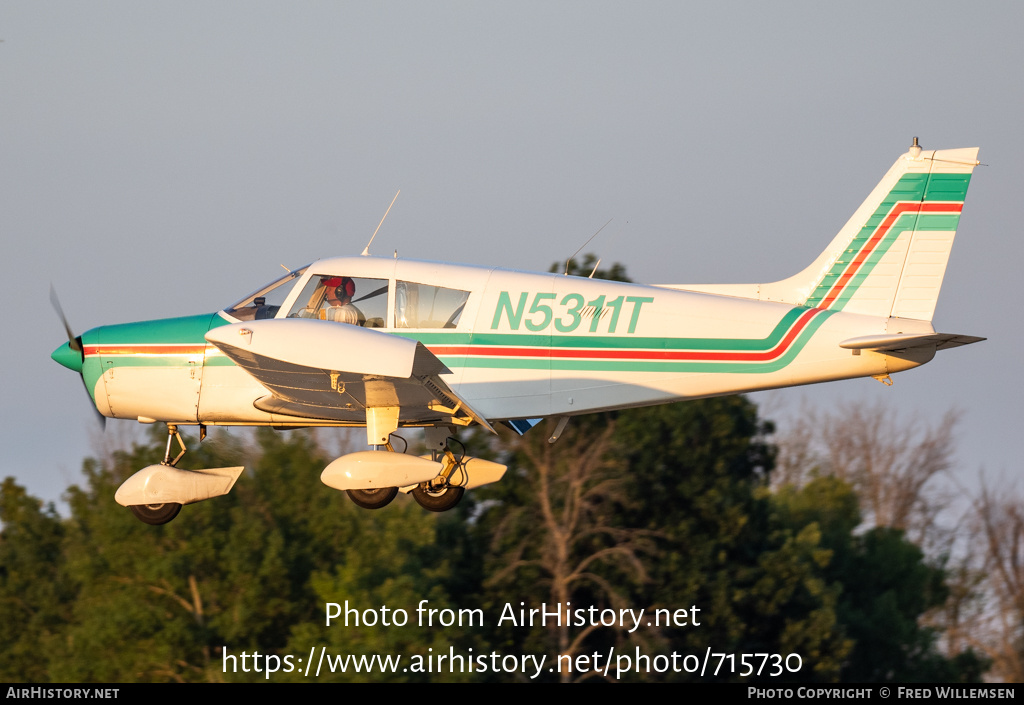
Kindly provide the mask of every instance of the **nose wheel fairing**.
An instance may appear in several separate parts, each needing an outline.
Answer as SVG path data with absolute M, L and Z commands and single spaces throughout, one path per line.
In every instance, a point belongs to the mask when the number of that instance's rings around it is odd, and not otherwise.
M 158 525 L 166 523 L 175 518 L 183 505 L 227 494 L 232 489 L 245 466 L 190 470 L 180 469 L 175 466 L 188 451 L 175 424 L 168 424 L 168 438 L 163 462 L 145 467 L 131 476 L 120 486 L 115 494 L 115 501 L 131 510 L 136 517 L 147 524 Z M 172 442 L 176 438 L 181 451 L 171 460 Z M 205 438 L 205 427 L 201 426 L 200 441 Z

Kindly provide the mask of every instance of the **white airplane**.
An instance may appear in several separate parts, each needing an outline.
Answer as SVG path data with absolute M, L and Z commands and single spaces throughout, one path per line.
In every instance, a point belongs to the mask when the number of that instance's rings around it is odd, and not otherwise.
M 370 450 L 343 455 L 326 466 L 321 479 L 367 509 L 383 507 L 403 489 L 427 509 L 440 512 L 456 505 L 466 489 L 500 479 L 505 467 L 455 452 L 449 440 L 460 426 L 506 424 L 522 434 L 544 417 L 560 418 L 553 441 L 572 415 L 858 377 L 873 377 L 891 385 L 890 374 L 925 364 L 940 350 L 984 340 L 973 336 L 936 333 L 931 321 L 978 149 L 923 151 L 916 138 L 828 246 L 806 269 L 787 279 L 767 284 L 650 286 L 552 274 L 367 256 L 323 259 L 289 273 L 222 311 L 196 316 L 98 327 L 73 337 L 51 355 L 57 362 L 80 373 L 100 415 L 168 425 L 165 462 L 144 468 L 123 483 L 114 498 L 146 523 L 161 524 L 173 519 L 183 505 L 227 493 L 244 468 L 186 470 L 175 467 L 186 451 L 177 427 L 198 424 L 202 439 L 209 424 L 276 427 L 365 426 Z M 401 427 L 424 427 L 430 458 L 395 452 L 389 439 Z M 176 438 L 182 450 L 171 459 L 171 439 Z

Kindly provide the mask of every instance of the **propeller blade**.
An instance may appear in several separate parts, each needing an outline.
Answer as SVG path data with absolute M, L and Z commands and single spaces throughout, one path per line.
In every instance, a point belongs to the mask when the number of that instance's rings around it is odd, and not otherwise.
M 81 337 L 75 336 L 61 306 L 55 289 L 51 282 L 50 291 L 50 301 L 54 309 L 58 315 L 64 327 L 69 343 L 69 347 L 80 354 L 84 360 L 84 349 L 82 343 Z M 92 397 L 84 378 L 84 374 L 80 374 L 83 385 L 90 400 L 90 405 L 100 425 L 101 430 L 105 430 L 106 424 L 106 417 L 103 416 L 92 402 Z
M 80 375 L 82 380 L 83 385 L 89 398 L 89 405 L 92 409 L 96 418 L 99 423 L 101 431 L 105 431 L 107 419 L 103 416 L 92 402 L 92 398 L 87 385 L 85 382 L 84 375 Z
M 64 313 L 59 301 L 55 288 L 50 284 L 50 302 L 58 315 L 65 329 L 71 349 L 83 354 L 83 350 L 80 338 L 75 336 Z

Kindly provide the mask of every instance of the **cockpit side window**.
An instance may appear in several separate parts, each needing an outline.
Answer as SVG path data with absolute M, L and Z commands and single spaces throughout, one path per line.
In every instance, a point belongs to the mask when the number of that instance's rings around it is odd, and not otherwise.
M 317 319 L 358 325 L 370 328 L 383 328 L 387 317 L 388 289 L 388 280 L 356 277 L 325 275 L 314 275 L 307 283 L 287 317 Z
M 396 285 L 395 328 L 456 328 L 469 297 L 469 292 L 465 291 L 403 281 L 398 281 Z
M 257 290 L 224 311 L 228 315 L 240 321 L 274 318 L 291 290 L 290 284 L 303 274 L 308 266 L 290 272 L 284 276 Z

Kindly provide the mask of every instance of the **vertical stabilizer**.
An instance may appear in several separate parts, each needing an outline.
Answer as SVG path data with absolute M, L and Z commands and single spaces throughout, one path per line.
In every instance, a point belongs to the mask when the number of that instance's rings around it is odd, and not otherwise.
M 889 317 L 902 317 L 931 321 L 973 169 L 977 164 L 977 148 L 925 151 L 916 145 L 897 161 L 827 248 L 812 265 L 799 274 L 783 281 L 762 285 L 761 298 L 787 301 L 818 308 Z
M 682 285 L 675 287 L 876 316 L 906 318 L 931 321 L 970 179 L 977 162 L 978 148 L 924 151 L 915 141 L 910 150 L 900 157 L 819 257 L 799 274 L 781 281 L 754 285 Z

